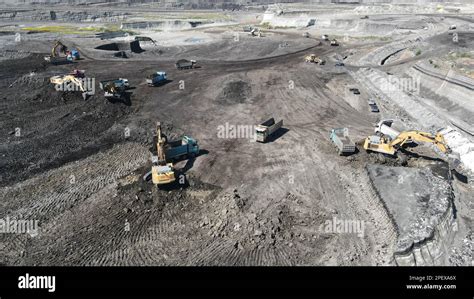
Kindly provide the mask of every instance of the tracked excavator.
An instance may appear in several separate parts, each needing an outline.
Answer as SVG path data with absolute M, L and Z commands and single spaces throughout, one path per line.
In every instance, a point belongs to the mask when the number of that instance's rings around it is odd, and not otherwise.
M 394 139 L 390 141 L 388 137 L 382 136 L 370 136 L 365 139 L 364 145 L 364 149 L 371 151 L 378 152 L 390 155 L 395 155 L 396 151 L 406 143 L 410 141 L 432 143 L 436 145 L 440 151 L 447 154 L 450 153 L 449 147 L 447 145 L 442 135 L 438 133 L 435 136 L 429 133 L 418 131 L 404 131 L 397 135 Z
M 408 143 L 413 142 L 421 142 L 434 144 L 441 152 L 447 155 L 449 164 L 452 169 L 456 168 L 460 164 L 459 158 L 452 154 L 442 134 L 438 133 L 435 135 L 426 132 L 418 131 L 404 131 L 399 133 L 396 137 L 392 139 L 388 136 L 383 135 L 383 136 L 374 135 L 366 138 L 364 144 L 364 149 L 368 151 L 372 151 L 394 156 L 398 150 Z
M 80 59 L 80 55 L 78 51 L 76 49 L 72 49 L 70 52 L 68 49 L 61 41 L 56 41 L 51 51 L 51 55 L 49 56 L 44 57 L 46 61 L 48 61 L 55 64 L 62 62 L 71 62 L 74 60 Z
M 158 186 L 168 184 L 176 181 L 174 168 L 172 163 L 166 163 L 165 149 L 164 147 L 167 141 L 165 136 L 161 132 L 161 126 L 160 122 L 157 122 L 157 133 L 156 156 L 152 156 L 152 163 L 153 163 L 151 172 L 152 176 L 152 183 Z
M 67 85 L 72 84 L 75 86 L 82 92 L 82 96 L 84 100 L 88 100 L 86 99 L 94 93 L 92 92 L 87 90 L 82 79 L 83 77 L 84 79 L 84 71 L 76 70 L 74 70 L 74 71 L 67 75 L 62 75 L 54 76 L 50 78 L 50 83 L 51 83 L 57 86 L 64 87 L 69 86 Z M 68 91 L 67 88 L 63 88 L 64 91 Z

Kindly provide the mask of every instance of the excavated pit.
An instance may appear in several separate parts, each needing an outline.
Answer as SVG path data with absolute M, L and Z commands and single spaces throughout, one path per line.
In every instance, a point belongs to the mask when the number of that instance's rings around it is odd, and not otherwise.
M 398 234 L 397 244 L 394 250 L 394 260 L 397 265 L 445 265 L 448 254 L 447 250 L 455 232 L 455 208 L 453 202 L 453 194 L 446 163 L 434 162 L 422 168 L 398 167 L 390 167 L 378 165 L 368 165 L 369 175 L 384 205 L 391 216 L 397 228 Z
M 109 51 L 130 51 L 136 53 L 140 53 L 144 51 L 141 47 L 139 41 L 131 41 L 133 42 L 129 42 L 117 43 L 117 42 L 105 44 L 95 47 L 95 49 Z

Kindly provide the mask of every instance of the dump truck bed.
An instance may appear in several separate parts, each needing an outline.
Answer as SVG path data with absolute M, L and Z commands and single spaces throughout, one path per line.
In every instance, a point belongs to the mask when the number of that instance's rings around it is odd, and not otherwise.
M 191 68 L 192 68 L 195 62 L 195 61 L 185 59 L 181 59 L 176 62 L 175 65 L 178 69 Z
M 341 155 L 345 154 L 354 153 L 355 151 L 355 144 L 349 136 L 347 128 L 338 128 L 332 130 L 330 136 L 331 141 L 335 144 L 338 149 L 339 154 Z
M 283 120 L 278 121 L 280 122 L 275 122 L 274 118 L 270 118 L 256 126 L 256 141 L 261 142 L 265 142 L 268 137 L 276 131 L 281 128 L 283 124 Z
M 275 122 L 274 118 L 271 118 L 265 121 L 260 124 L 262 126 L 269 127 L 275 124 Z

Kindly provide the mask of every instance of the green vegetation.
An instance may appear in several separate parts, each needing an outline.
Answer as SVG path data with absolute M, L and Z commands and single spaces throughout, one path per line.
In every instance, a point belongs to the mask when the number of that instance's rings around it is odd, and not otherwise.
M 415 54 L 417 56 L 421 55 L 422 51 L 419 49 L 418 49 Z
M 46 26 L 28 27 L 24 27 L 21 29 L 25 31 L 46 32 L 56 33 L 69 34 L 88 34 L 92 33 L 101 32 L 100 28 L 94 27 L 80 27 L 65 25 L 55 25 L 51 26 Z

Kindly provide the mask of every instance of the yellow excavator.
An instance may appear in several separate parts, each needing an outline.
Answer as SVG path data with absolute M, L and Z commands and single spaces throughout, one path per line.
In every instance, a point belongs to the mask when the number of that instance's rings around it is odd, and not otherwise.
M 65 87 L 69 84 L 71 83 L 75 86 L 82 92 L 82 96 L 85 101 L 93 92 L 87 91 L 82 80 L 84 76 L 84 71 L 74 70 L 74 72 L 67 75 L 63 75 L 53 76 L 50 79 L 50 83 L 51 83 L 60 88 L 57 88 L 57 90 L 61 90 L 61 88 L 66 89 Z M 63 90 L 66 91 L 68 90 Z
M 67 51 L 68 51 L 67 47 L 59 41 L 56 41 L 51 51 L 51 57 L 55 57 L 58 56 L 58 52 L 57 51 L 59 47 L 59 51 L 65 55 L 67 55 Z
M 167 163 L 166 160 L 165 151 L 164 147 L 166 143 L 166 138 L 162 135 L 161 130 L 161 125 L 159 121 L 157 124 L 157 145 L 156 143 L 157 155 L 152 157 L 152 163 L 153 163 L 151 172 L 152 174 L 152 182 L 158 186 L 171 183 L 176 180 L 174 168 L 172 163 Z
M 402 132 L 392 140 L 391 140 L 385 136 L 377 136 L 377 135 L 366 137 L 364 144 L 364 149 L 368 151 L 372 151 L 390 155 L 395 155 L 396 151 L 405 144 L 413 141 L 418 142 L 422 142 L 431 143 L 437 146 L 440 151 L 447 154 L 451 152 L 445 141 L 444 137 L 439 133 L 435 135 L 426 132 L 418 131 L 405 131 Z
M 56 41 L 51 50 L 51 55 L 49 56 L 45 56 L 44 59 L 54 64 L 64 63 L 69 62 L 80 59 L 80 54 L 78 50 L 76 49 L 68 50 L 68 47 L 63 44 L 60 40 Z

